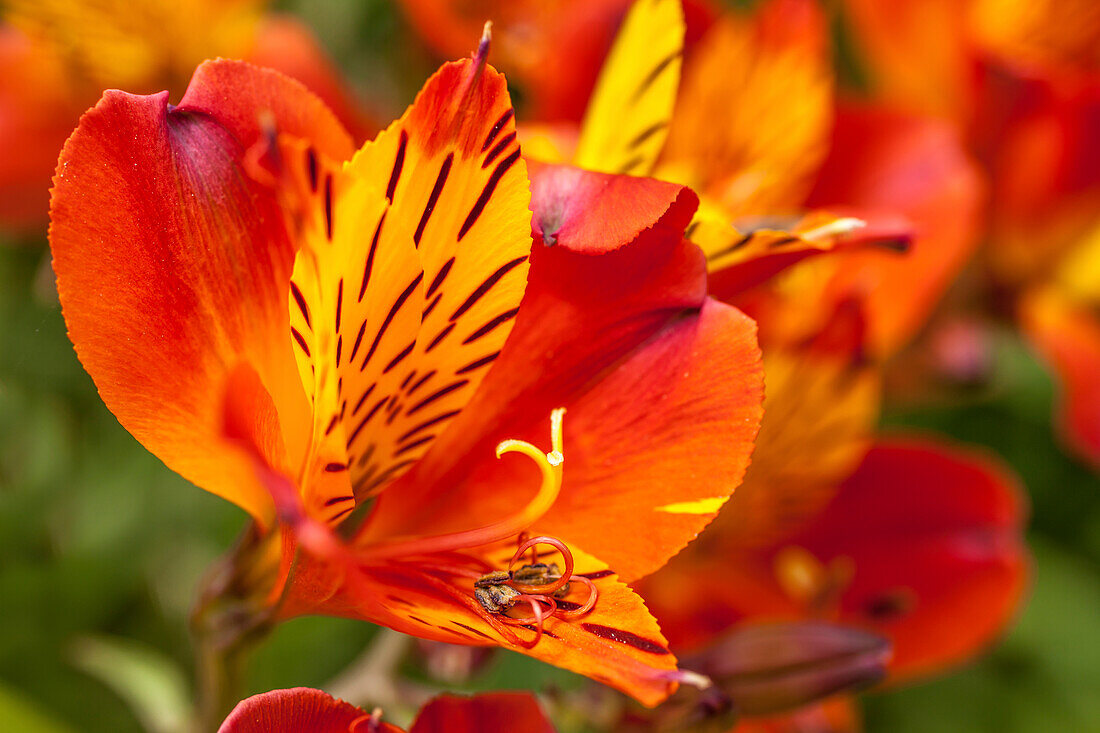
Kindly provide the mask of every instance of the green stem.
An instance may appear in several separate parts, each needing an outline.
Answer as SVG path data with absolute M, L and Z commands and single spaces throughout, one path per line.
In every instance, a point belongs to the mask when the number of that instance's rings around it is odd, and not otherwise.
M 272 534 L 262 535 L 253 526 L 244 534 L 236 547 L 214 566 L 203 581 L 191 621 L 196 657 L 196 688 L 195 733 L 215 733 L 224 719 L 246 692 L 245 679 L 250 653 L 273 631 L 275 609 L 268 602 L 275 567 L 269 567 L 270 555 L 264 550 L 274 538 Z

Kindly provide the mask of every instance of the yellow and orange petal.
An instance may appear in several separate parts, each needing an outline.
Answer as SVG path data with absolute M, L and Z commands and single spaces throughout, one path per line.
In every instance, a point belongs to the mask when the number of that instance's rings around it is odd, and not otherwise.
M 323 475 L 323 470 L 349 473 L 356 503 L 376 495 L 416 463 L 475 393 L 510 334 L 525 288 L 531 242 L 526 169 L 515 140 L 514 116 L 503 78 L 479 58 L 447 65 L 429 81 L 407 113 L 339 169 L 303 142 L 282 148 L 283 167 L 292 171 L 301 215 L 291 220 L 300 244 L 287 302 L 300 375 L 313 404 L 314 466 L 303 475 Z M 309 503 L 319 509 L 338 499 L 351 506 L 348 493 L 312 492 L 302 483 Z
M 655 175 L 688 184 L 721 206 L 730 216 L 787 214 L 799 209 L 826 152 L 832 121 L 832 85 L 824 17 L 816 4 L 802 0 L 769 0 L 750 17 L 726 16 L 710 27 L 688 57 L 668 139 Z

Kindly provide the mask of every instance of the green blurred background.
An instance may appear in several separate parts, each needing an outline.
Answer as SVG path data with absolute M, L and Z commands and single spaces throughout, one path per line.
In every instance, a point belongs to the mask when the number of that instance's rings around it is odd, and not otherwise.
M 204 569 L 230 546 L 245 523 L 243 512 L 181 480 L 137 444 L 104 407 L 70 347 L 53 291 L 42 239 L 0 247 L 0 731 L 141 732 L 143 722 L 115 689 L 134 689 L 146 700 L 162 703 L 145 723 L 171 725 L 181 686 L 190 685 L 192 657 L 186 621 L 195 589 Z M 995 364 L 990 383 L 953 407 L 888 410 L 885 425 L 916 427 L 994 449 L 1020 473 L 1032 501 L 1030 542 L 1035 554 L 1034 588 L 1017 625 L 994 652 L 970 667 L 923 685 L 865 695 L 868 731 L 1100 731 L 1100 479 L 1060 450 L 1052 435 L 1049 413 L 1054 390 L 1043 370 L 1011 332 L 996 333 Z M 434 67 L 392 7 L 382 0 L 282 3 L 308 20 L 363 97 L 371 99 L 382 120 L 399 111 Z M 366 623 L 307 617 L 280 626 L 252 663 L 248 686 L 254 693 L 283 686 L 323 686 L 364 651 L 377 631 Z M 499 653 L 469 689 L 576 687 L 580 679 L 515 654 Z

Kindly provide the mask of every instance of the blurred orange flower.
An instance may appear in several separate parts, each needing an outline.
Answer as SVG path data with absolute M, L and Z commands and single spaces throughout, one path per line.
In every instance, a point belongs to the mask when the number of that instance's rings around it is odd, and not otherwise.
M 341 83 L 335 70 L 308 29 L 289 15 L 265 13 L 263 0 L 248 0 L 127 3 L 117 0 L 78 2 L 71 0 L 15 0 L 5 3 L 0 33 L 0 66 L 5 70 L 0 83 L 0 228 L 31 232 L 46 221 L 49 182 L 60 148 L 84 110 L 96 101 L 105 89 L 127 89 L 145 94 L 169 88 L 176 96 L 183 91 L 192 70 L 202 60 L 221 56 L 245 59 L 258 65 L 274 67 L 306 84 L 328 104 L 357 137 L 366 134 L 371 126 Z

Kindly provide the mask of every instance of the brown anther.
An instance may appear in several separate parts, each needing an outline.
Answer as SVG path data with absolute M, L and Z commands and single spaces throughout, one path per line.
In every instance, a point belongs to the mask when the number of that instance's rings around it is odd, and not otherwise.
M 501 584 L 484 587 L 475 587 L 474 596 L 484 609 L 491 613 L 501 614 L 515 605 L 521 593 L 510 586 Z
M 508 572 L 498 570 L 483 575 L 475 581 L 474 586 L 480 588 L 485 588 L 498 585 L 506 584 L 511 578 Z
M 516 585 L 525 586 L 548 586 L 560 580 L 563 576 L 559 567 L 556 563 L 539 563 L 526 565 L 512 572 L 512 580 Z M 554 598 L 563 598 L 568 594 L 570 586 L 568 581 L 552 593 Z

